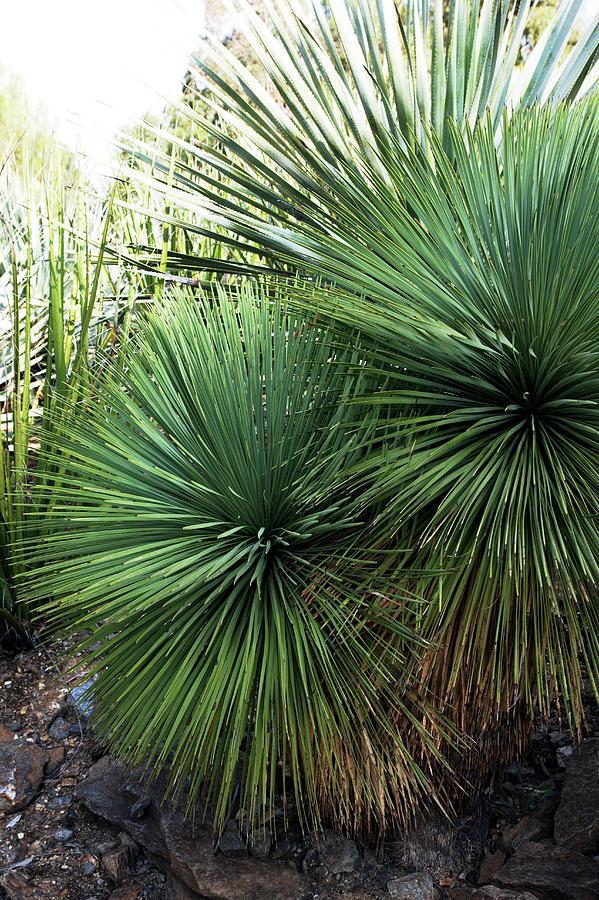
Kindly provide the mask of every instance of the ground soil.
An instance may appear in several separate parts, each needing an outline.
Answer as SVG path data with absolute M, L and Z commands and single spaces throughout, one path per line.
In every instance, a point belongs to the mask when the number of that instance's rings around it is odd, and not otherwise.
M 14 657 L 0 656 L 0 726 L 15 732 L 16 738 L 40 744 L 50 753 L 58 768 L 45 778 L 35 799 L 19 813 L 0 815 L 0 877 L 10 871 L 20 874 L 31 882 L 31 897 L 38 890 L 52 900 L 104 900 L 112 895 L 118 885 L 103 868 L 101 856 L 120 845 L 118 830 L 103 820 L 96 818 L 73 799 L 73 790 L 102 752 L 73 706 L 64 714 L 73 732 L 62 740 L 55 740 L 49 732 L 52 722 L 63 707 L 69 691 L 85 673 L 80 669 L 68 643 L 50 645 L 40 644 L 33 650 Z M 165 896 L 164 875 L 146 861 L 140 852 L 119 884 L 119 895 L 134 900 L 156 900 Z

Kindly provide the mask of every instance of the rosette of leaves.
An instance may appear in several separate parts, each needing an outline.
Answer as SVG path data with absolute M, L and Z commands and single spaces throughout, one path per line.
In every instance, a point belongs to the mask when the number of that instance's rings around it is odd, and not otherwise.
M 47 450 L 56 473 L 44 539 L 31 547 L 28 592 L 35 599 L 52 596 L 48 613 L 54 625 L 90 633 L 81 646 L 94 680 L 95 726 L 116 753 L 133 763 L 169 771 L 169 792 L 184 795 L 188 808 L 201 796 L 219 828 L 234 807 L 259 826 L 264 809 L 291 786 L 301 818 L 313 825 L 324 815 L 352 829 L 376 828 L 407 819 L 418 801 L 435 793 L 427 778 L 436 762 L 442 724 L 405 680 L 406 658 L 413 650 L 413 636 L 403 623 L 404 607 L 417 602 L 390 577 L 383 580 L 373 542 L 345 476 L 367 452 L 378 417 L 355 401 L 366 389 L 367 375 L 356 375 L 357 355 L 334 347 L 328 334 L 287 314 L 278 298 L 245 285 L 227 295 L 222 289 L 197 298 L 179 293 L 153 312 L 123 359 L 107 366 L 96 401 L 76 409 L 66 437 Z M 404 736 L 418 734 L 417 754 L 410 754 Z
M 375 391 L 372 400 L 395 416 L 396 443 L 357 462 L 365 484 L 364 499 L 380 509 L 374 531 L 385 539 L 408 528 L 415 536 L 411 565 L 442 571 L 424 590 L 430 601 L 420 622 L 424 635 L 444 648 L 426 659 L 422 681 L 476 741 L 482 753 L 474 765 L 488 770 L 494 760 L 508 761 L 525 744 L 537 710 L 548 716 L 555 700 L 573 728 L 581 728 L 585 717 L 580 687 L 585 676 L 599 689 L 599 533 L 597 527 L 599 508 L 599 255 L 598 98 L 573 108 L 522 110 L 504 122 L 502 146 L 498 152 L 492 122 L 485 122 L 466 135 L 454 128 L 450 155 L 435 141 L 432 163 L 416 155 L 393 174 L 398 192 L 380 187 L 379 200 L 388 204 L 385 218 L 401 236 L 397 283 L 401 285 L 401 302 L 384 304 L 369 298 L 330 294 L 320 311 L 335 320 L 338 332 L 355 327 L 387 373 L 386 391 Z M 439 315 L 436 330 L 423 325 L 423 311 Z

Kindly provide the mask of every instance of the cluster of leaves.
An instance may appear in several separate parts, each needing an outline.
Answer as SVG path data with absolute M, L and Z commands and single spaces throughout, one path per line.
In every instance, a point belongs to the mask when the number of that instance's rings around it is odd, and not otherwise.
M 170 766 L 172 792 L 207 799 L 220 826 L 236 802 L 255 823 L 290 778 L 307 824 L 328 816 L 349 828 L 375 831 L 407 820 L 425 795 L 447 803 L 456 795 L 456 776 L 444 762 L 458 749 L 469 754 L 461 769 L 474 777 L 522 747 L 538 704 L 545 713 L 558 695 L 575 727 L 582 722 L 580 663 L 599 688 L 597 517 L 599 512 L 599 376 L 596 347 L 599 337 L 599 99 L 593 94 L 598 50 L 596 21 L 563 58 L 580 3 L 565 2 L 520 72 L 515 67 L 531 4 L 453 1 L 445 24 L 438 4 L 409 0 L 402 18 L 391 1 L 332 0 L 303 20 L 282 0 L 269 8 L 271 28 L 247 6 L 248 40 L 265 67 L 262 81 L 230 52 L 206 42 L 197 65 L 212 85 L 200 109 L 183 103 L 180 111 L 209 137 L 199 144 L 178 133 L 147 147 L 136 137 L 132 182 L 166 199 L 161 247 L 139 246 L 139 258 L 179 272 L 265 276 L 259 289 L 242 282 L 203 295 L 165 295 L 121 360 L 107 364 L 96 394 L 80 407 L 64 440 L 50 440 L 42 457 L 54 474 L 39 489 L 51 493 L 45 541 L 32 543 L 28 595 L 36 604 L 51 592 L 50 614 L 56 625 L 89 629 L 83 648 L 94 673 L 98 726 L 121 755 L 155 769 Z M 197 253 L 198 238 L 220 243 L 226 250 L 217 260 Z M 480 756 L 470 755 L 459 734 L 474 737 Z
M 127 334 L 138 277 L 126 277 L 122 267 L 106 265 L 105 251 L 115 228 L 112 197 L 98 197 L 72 156 L 60 148 L 49 133 L 15 134 L 6 122 L 6 155 L 0 169 L 0 640 L 3 646 L 17 646 L 27 641 L 25 624 L 31 612 L 17 589 L 17 581 L 27 565 L 23 547 L 25 514 L 32 506 L 31 486 L 35 477 L 42 483 L 47 473 L 36 452 L 44 447 L 49 431 L 57 428 L 52 409 L 68 397 L 74 404 L 86 393 L 93 378 L 93 360 L 98 349 L 112 346 L 117 331 Z
M 121 364 L 108 364 L 98 397 L 48 449 L 50 459 L 63 458 L 63 475 L 46 488 L 53 500 L 48 538 L 31 549 L 31 565 L 40 567 L 31 596 L 38 601 L 52 593 L 51 618 L 91 633 L 83 645 L 96 675 L 97 724 L 120 753 L 134 762 L 169 763 L 173 793 L 185 789 L 190 804 L 203 791 L 218 823 L 225 821 L 235 787 L 242 809 L 258 824 L 290 776 L 303 815 L 314 824 L 324 808 L 336 821 L 358 825 L 371 818 L 378 828 L 409 813 L 430 789 L 424 770 L 410 755 L 402 731 L 393 727 L 398 716 L 409 722 L 432 761 L 442 723 L 425 697 L 417 698 L 402 682 L 416 640 L 404 623 L 405 608 L 417 600 L 395 583 L 388 553 L 384 554 L 386 577 L 381 574 L 381 554 L 365 535 L 356 494 L 342 476 L 362 459 L 377 430 L 378 410 L 356 402 L 368 389 L 369 375 L 356 375 L 357 355 L 332 348 L 329 334 L 286 315 L 278 298 L 245 286 L 231 295 L 221 289 L 203 298 L 175 295 L 152 314 Z

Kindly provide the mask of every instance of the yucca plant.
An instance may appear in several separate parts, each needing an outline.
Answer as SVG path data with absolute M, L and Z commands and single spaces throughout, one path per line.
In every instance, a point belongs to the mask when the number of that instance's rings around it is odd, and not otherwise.
M 443 725 L 404 677 L 413 637 L 403 623 L 406 608 L 418 600 L 379 573 L 381 554 L 372 550 L 352 492 L 342 487 L 343 473 L 361 460 L 375 427 L 376 413 L 353 402 L 365 389 L 365 377 L 348 373 L 356 354 L 336 351 L 326 333 L 286 314 L 279 298 L 244 287 L 227 295 L 165 297 L 133 341 L 122 366 L 108 366 L 98 396 L 72 419 L 70 433 L 47 451 L 64 473 L 50 488 L 54 497 L 46 540 L 31 547 L 27 595 L 37 601 L 50 595 L 49 621 L 90 633 L 82 646 L 94 674 L 95 726 L 120 756 L 155 770 L 168 766 L 170 791 L 184 794 L 189 809 L 200 795 L 209 804 L 217 829 L 238 806 L 247 820 L 260 827 L 276 794 L 284 797 L 289 778 L 303 823 L 316 824 L 323 814 L 352 829 L 377 829 L 408 818 L 418 800 L 435 794 L 424 767 L 434 767 Z M 407 751 L 406 735 L 418 733 L 418 760 Z
M 239 237 L 240 245 L 261 247 L 273 273 L 282 265 L 325 279 L 329 289 L 317 306 L 293 288 L 304 315 L 332 324 L 338 340 L 352 341 L 358 329 L 366 358 L 390 379 L 386 393 L 374 392 L 375 403 L 396 410 L 397 443 L 357 463 L 354 473 L 377 520 L 376 535 L 384 547 L 393 535 L 413 535 L 412 565 L 446 572 L 429 580 L 427 613 L 416 623 L 426 637 L 445 646 L 421 660 L 420 678 L 462 727 L 479 741 L 482 755 L 472 766 L 487 771 L 494 761 L 508 759 L 524 745 L 537 706 L 546 714 L 558 695 L 573 726 L 582 727 L 581 665 L 596 688 L 599 683 L 597 530 L 598 384 L 596 346 L 599 328 L 597 218 L 598 102 L 594 96 L 572 107 L 525 108 L 503 116 L 497 141 L 497 124 L 491 113 L 472 129 L 454 121 L 441 135 L 432 130 L 408 152 L 379 145 L 377 156 L 361 155 L 359 169 L 345 156 L 326 162 L 319 149 L 289 146 L 308 161 L 303 183 L 296 170 L 273 174 L 266 188 L 241 173 L 247 163 L 223 162 L 239 189 L 264 201 L 256 216 L 215 195 L 209 213 Z M 177 202 L 195 204 L 192 182 L 177 192 Z M 193 265 L 193 260 L 173 258 L 174 264 Z
M 584 673 L 599 688 L 599 568 L 598 563 L 599 459 L 599 234 L 595 225 L 599 211 L 599 105 L 596 99 L 572 109 L 519 111 L 505 124 L 500 154 L 496 151 L 493 122 L 482 123 L 469 135 L 454 128 L 450 155 L 431 136 L 432 160 L 416 155 L 394 173 L 400 202 L 387 187 L 379 187 L 380 220 L 402 237 L 396 243 L 400 265 L 394 287 L 399 299 L 349 295 L 332 290 L 316 312 L 349 340 L 355 329 L 387 378 L 387 390 L 375 393 L 372 401 L 396 413 L 396 444 L 359 462 L 355 472 L 364 489 L 364 500 L 380 510 L 374 529 L 383 542 L 406 528 L 416 535 L 410 565 L 444 571 L 423 589 L 430 601 L 420 622 L 423 635 L 443 645 L 443 651 L 426 655 L 420 673 L 424 684 L 477 742 L 483 756 L 472 764 L 487 771 L 492 761 L 508 759 L 525 744 L 537 708 L 547 715 L 556 696 L 571 725 L 580 729 L 584 716 L 580 691 Z M 297 297 L 305 310 L 312 303 Z
M 599 337 L 599 236 L 596 225 L 599 208 L 599 104 L 596 99 L 573 109 L 520 111 L 504 124 L 500 154 L 495 148 L 493 123 L 486 122 L 465 138 L 454 130 L 450 160 L 438 145 L 424 193 L 419 179 L 425 159 L 408 163 L 401 189 L 413 215 L 414 227 L 404 229 L 411 253 L 401 255 L 408 268 L 418 260 L 419 272 L 408 275 L 410 303 L 417 309 L 422 295 L 434 298 L 453 334 L 413 345 L 401 338 L 390 355 L 407 368 L 390 376 L 399 390 L 386 398 L 409 412 L 409 443 L 386 456 L 386 469 L 373 473 L 372 497 L 386 501 L 389 528 L 414 516 L 422 521 L 421 554 L 450 570 L 430 590 L 438 595 L 438 605 L 428 605 L 423 632 L 444 644 L 444 652 L 428 661 L 431 688 L 455 707 L 459 721 L 479 738 L 499 715 L 509 722 L 501 748 L 490 739 L 487 749 L 502 759 L 521 747 L 538 706 L 546 716 L 555 697 L 563 701 L 570 725 L 580 728 L 584 716 L 580 690 L 585 671 L 597 692 L 599 685 L 599 573 L 597 515 L 599 511 L 599 368 L 596 348 Z M 380 314 L 371 304 L 359 303 L 351 318 L 365 333 Z M 380 345 L 391 349 L 394 339 L 376 337 Z

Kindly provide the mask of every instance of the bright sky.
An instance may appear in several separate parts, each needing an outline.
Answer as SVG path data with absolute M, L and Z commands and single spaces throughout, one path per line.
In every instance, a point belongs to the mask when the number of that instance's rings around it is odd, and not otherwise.
M 2 5 L 0 40 L 0 66 L 20 74 L 33 101 L 42 101 L 56 122 L 57 134 L 67 143 L 104 160 L 108 152 L 106 140 L 119 127 L 141 118 L 146 111 L 161 109 L 162 95 L 175 96 L 190 52 L 197 47 L 197 39 L 204 26 L 204 0 L 28 0 L 6 0 Z

